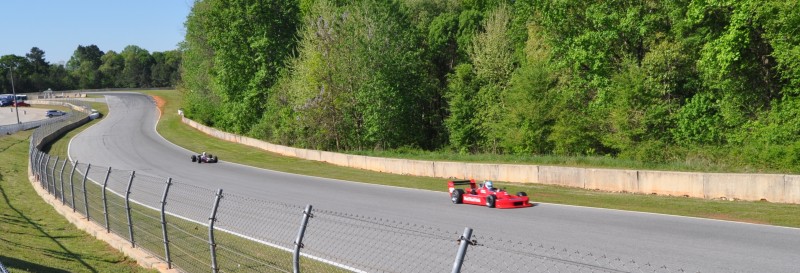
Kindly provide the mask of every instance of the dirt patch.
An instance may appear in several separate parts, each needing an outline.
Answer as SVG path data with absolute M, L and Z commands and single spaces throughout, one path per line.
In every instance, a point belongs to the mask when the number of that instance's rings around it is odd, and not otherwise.
M 751 219 L 744 219 L 731 216 L 731 215 L 717 213 L 715 214 L 711 214 L 704 216 L 707 218 L 719 220 L 731 221 L 738 222 L 742 222 L 756 224 L 765 224 L 769 225 L 770 223 L 762 221 L 759 221 Z
M 155 96 L 155 95 L 151 97 L 153 97 L 156 103 L 157 107 L 161 113 L 162 115 L 164 112 L 164 107 L 166 103 L 166 101 L 162 98 L 159 96 Z

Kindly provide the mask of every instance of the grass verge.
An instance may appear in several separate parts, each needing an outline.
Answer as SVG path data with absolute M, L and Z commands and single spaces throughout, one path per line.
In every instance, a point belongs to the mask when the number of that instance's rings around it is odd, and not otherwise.
M 28 179 L 27 172 L 27 156 L 31 131 L 24 131 L 13 135 L 0 137 L 0 194 L 2 198 L 0 203 L 0 261 L 12 272 L 158 272 L 154 270 L 145 270 L 119 252 L 75 227 L 60 215 L 37 195 Z
M 693 198 L 605 192 L 536 184 L 497 183 L 511 192 L 524 191 L 528 192 L 534 202 L 541 202 L 625 210 L 707 218 L 792 227 L 800 227 L 800 219 L 797 215 L 800 205 L 757 202 L 709 200 Z M 446 191 L 445 179 L 436 178 L 396 175 L 334 166 L 326 163 L 286 157 L 247 146 L 216 139 L 192 128 L 182 123 L 177 113 L 183 100 L 178 91 L 147 91 L 143 93 L 159 98 L 162 115 L 157 130 L 168 140 L 187 149 L 194 151 L 208 151 L 224 160 L 257 167 L 292 173 L 377 184 L 440 191 Z

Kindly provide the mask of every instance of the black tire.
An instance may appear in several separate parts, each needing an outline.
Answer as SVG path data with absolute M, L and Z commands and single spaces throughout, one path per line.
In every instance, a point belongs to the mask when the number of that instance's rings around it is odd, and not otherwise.
M 197 156 L 196 155 L 192 155 L 191 157 L 191 161 L 194 162 L 198 161 L 197 160 Z
M 213 158 L 213 163 L 217 163 L 218 162 L 218 158 L 219 157 L 215 156 Z
M 524 192 L 519 192 L 518 191 L 517 196 L 526 196 L 528 195 Z
M 451 194 L 451 199 L 454 204 L 459 204 L 463 203 L 463 199 L 464 191 L 461 189 L 455 189 Z
M 486 206 L 490 208 L 494 208 L 495 206 L 496 200 L 496 196 L 494 195 L 488 195 L 486 199 Z

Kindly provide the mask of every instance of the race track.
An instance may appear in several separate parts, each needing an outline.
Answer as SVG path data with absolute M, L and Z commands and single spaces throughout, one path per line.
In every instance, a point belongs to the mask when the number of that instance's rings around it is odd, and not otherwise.
M 110 93 L 106 95 L 110 113 L 103 120 L 75 137 L 70 144 L 69 152 L 72 159 L 155 176 L 168 177 L 209 189 L 223 188 L 226 193 L 297 205 L 313 204 L 315 208 L 414 223 L 460 232 L 466 227 L 471 227 L 479 234 L 516 242 L 534 242 L 559 248 L 603 254 L 637 262 L 681 268 L 689 272 L 800 272 L 800 229 L 652 214 L 549 204 L 538 204 L 533 208 L 503 210 L 467 205 L 452 205 L 447 193 L 382 186 L 289 174 L 229 163 L 223 157 L 218 164 L 199 164 L 188 161 L 191 152 L 166 141 L 154 130 L 159 113 L 151 99 L 143 95 L 131 93 Z M 406 252 L 423 251 L 410 249 Z

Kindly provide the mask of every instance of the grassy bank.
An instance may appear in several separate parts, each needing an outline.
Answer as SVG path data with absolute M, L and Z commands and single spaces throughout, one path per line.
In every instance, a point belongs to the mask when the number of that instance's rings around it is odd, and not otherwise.
M 154 270 L 145 270 L 119 252 L 73 226 L 37 195 L 27 177 L 27 155 L 31 131 L 24 131 L 13 135 L 0 137 L 0 219 L 0 261 L 12 272 L 158 272 Z
M 527 191 L 535 202 L 541 202 L 658 213 L 746 222 L 793 227 L 800 227 L 800 219 L 797 215 L 800 205 L 779 204 L 764 202 L 755 202 L 708 200 L 692 198 L 603 192 L 546 185 L 528 184 L 498 183 L 512 192 Z M 145 94 L 160 97 L 165 102 L 161 106 L 163 113 L 157 130 L 168 140 L 192 151 L 209 151 L 225 160 L 258 167 L 293 173 L 377 184 L 442 191 L 446 191 L 445 179 L 397 175 L 339 167 L 328 164 L 282 156 L 246 146 L 223 141 L 206 135 L 181 123 L 177 111 L 182 100 L 178 91 L 149 91 Z M 424 159 L 438 159 L 428 157 Z

